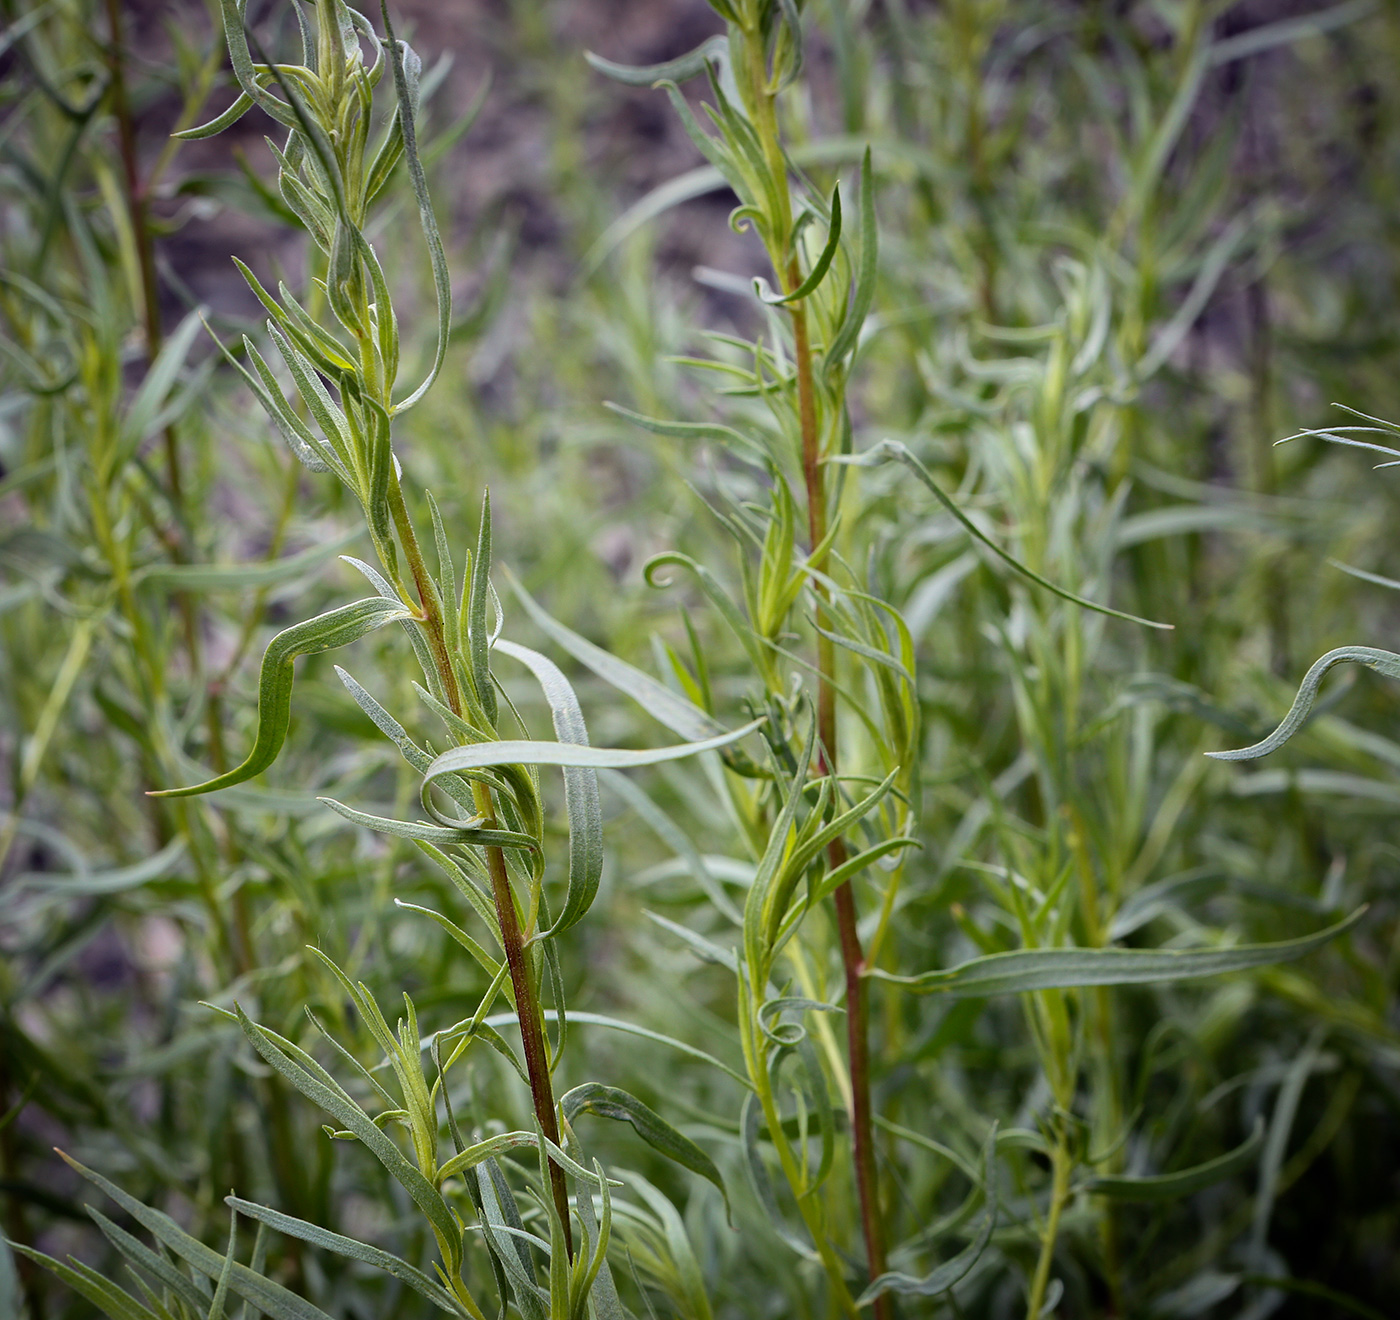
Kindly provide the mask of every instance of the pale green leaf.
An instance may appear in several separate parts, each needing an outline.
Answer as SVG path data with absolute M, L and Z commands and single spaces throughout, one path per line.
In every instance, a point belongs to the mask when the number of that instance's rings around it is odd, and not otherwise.
M 1280 942 L 1207 949 L 1168 949 L 1146 950 L 1110 948 L 1023 949 L 974 959 L 953 968 L 904 977 L 874 969 L 870 975 L 925 993 L 942 993 L 954 998 L 971 998 L 1058 988 L 1110 985 L 1150 984 L 1220 975 L 1296 959 L 1318 948 L 1353 927 L 1367 911 L 1363 906 L 1345 919 L 1314 934 Z

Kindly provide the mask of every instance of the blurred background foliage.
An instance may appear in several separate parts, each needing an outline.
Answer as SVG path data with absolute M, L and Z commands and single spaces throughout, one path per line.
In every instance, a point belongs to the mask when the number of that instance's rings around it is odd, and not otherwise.
M 1027 595 L 894 467 L 863 473 L 844 510 L 858 569 L 904 612 L 917 645 L 924 742 L 921 840 L 881 964 L 914 973 L 1020 943 L 997 891 L 1090 841 L 1089 883 L 1114 894 L 1112 938 L 1161 946 L 1211 927 L 1250 941 L 1290 938 L 1369 902 L 1361 928 L 1301 963 L 1211 982 L 1118 992 L 1113 1030 L 1133 1133 L 1120 1167 L 1158 1173 L 1211 1159 L 1269 1123 L 1263 1157 L 1198 1195 L 1119 1210 L 1116 1231 L 1127 1302 L 1106 1292 L 1101 1226 L 1084 1196 L 1068 1214 L 1056 1266 L 1062 1315 L 1387 1315 L 1400 1288 L 1400 1022 L 1397 1018 L 1400 736 L 1394 687 L 1369 674 L 1335 679 L 1305 736 L 1248 770 L 1203 758 L 1272 728 L 1313 658 L 1337 644 L 1387 644 L 1400 619 L 1390 587 L 1339 569 L 1400 578 L 1396 477 L 1295 430 L 1347 421 L 1332 404 L 1400 417 L 1400 10 L 1390 1 L 807 0 L 807 83 L 787 106 L 794 156 L 825 195 L 872 143 L 881 234 L 880 286 L 852 384 L 855 449 L 898 438 L 1041 573 L 1176 628 L 1153 634 Z M 303 1005 L 339 1024 L 345 1004 L 305 945 L 316 944 L 384 997 L 408 989 L 425 1019 L 469 1013 L 481 975 L 435 926 L 388 917 L 394 898 L 440 906 L 446 886 L 405 844 L 348 828 L 315 794 L 408 806 L 416 790 L 318 656 L 303 661 L 287 753 L 264 781 L 192 803 L 142 797 L 248 745 L 257 655 L 275 628 L 344 599 L 356 525 L 337 488 L 307 479 L 189 315 L 199 305 L 225 341 L 258 319 L 229 253 L 266 279 L 301 271 L 302 241 L 257 176 L 267 157 L 256 114 L 209 142 L 168 138 L 232 100 L 217 20 L 194 1 L 0 0 L 0 747 L 6 772 L 0 896 L 0 1199 L 10 1238 L 104 1260 L 55 1143 L 216 1241 L 227 1190 L 413 1254 L 402 1196 L 369 1161 L 324 1139 L 312 1114 L 199 1001 L 249 1003 L 271 1028 L 300 1036 Z M 462 530 L 491 485 L 498 553 L 558 619 L 646 669 L 689 645 L 678 604 L 703 640 L 718 705 L 736 711 L 746 685 L 743 651 L 684 586 L 648 587 L 641 565 L 670 547 L 710 562 L 731 552 L 705 501 L 748 480 L 707 444 L 645 435 L 601 407 L 699 420 L 713 407 L 684 358 L 714 347 L 699 332 L 757 333 L 750 281 L 764 263 L 659 93 L 607 84 L 581 54 L 646 65 L 691 49 L 719 26 L 703 0 L 404 0 L 397 21 L 427 60 L 429 170 L 458 288 L 458 319 L 442 381 L 399 432 L 410 468 Z M 715 919 L 666 832 L 621 794 L 605 794 L 609 851 L 602 898 L 565 959 L 570 1004 L 670 1033 L 736 1063 L 731 982 L 651 925 L 646 909 L 707 933 Z M 681 1204 L 715 1315 L 822 1315 L 819 1287 L 766 1226 L 739 1167 L 735 1088 L 646 1041 L 579 1026 L 571 1064 L 634 1091 L 708 1146 L 739 1193 L 732 1233 L 717 1195 L 607 1132 L 595 1139 Z M 1028 1129 L 1046 1098 L 1031 1027 L 1017 1000 L 942 1002 L 875 992 L 879 1112 L 975 1161 L 991 1119 Z M 1043 1158 L 1011 1151 L 1002 1227 L 955 1297 L 964 1315 L 1015 1315 Z M 900 1241 L 958 1209 L 967 1180 L 937 1154 L 889 1130 L 883 1154 Z M 337 1316 L 418 1315 L 390 1281 L 328 1265 L 290 1240 L 274 1244 L 269 1270 Z M 655 804 L 707 855 L 737 851 L 699 768 L 640 777 Z M 421 330 L 404 316 L 405 354 L 431 353 L 431 283 L 403 207 L 383 223 L 392 281 L 420 291 Z M 640 715 L 583 671 L 576 678 L 595 743 L 627 746 L 646 736 Z M 38 1320 L 90 1314 L 57 1284 L 3 1261 L 0 1294 Z M 481 1116 L 529 1111 L 505 1069 L 480 1062 L 471 1076 Z M 641 1235 L 633 1246 L 648 1294 L 664 1313 L 705 1313 L 663 1262 L 649 1273 Z M 355 674 L 386 699 L 407 683 L 375 637 L 357 644 Z M 287 12 L 250 0 L 250 24 L 274 34 Z

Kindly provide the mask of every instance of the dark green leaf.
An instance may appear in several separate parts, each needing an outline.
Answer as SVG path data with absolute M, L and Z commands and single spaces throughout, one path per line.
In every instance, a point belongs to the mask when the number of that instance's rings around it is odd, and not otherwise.
M 566 1119 L 572 1124 L 578 1114 L 585 1113 L 629 1123 L 643 1139 L 659 1153 L 711 1182 L 722 1194 L 727 1210 L 729 1205 L 727 1189 L 716 1165 L 700 1147 L 680 1133 L 640 1100 L 621 1089 L 596 1083 L 586 1083 L 572 1089 L 561 1098 L 560 1105 Z
M 1187 1169 L 1168 1174 L 1144 1176 L 1120 1176 L 1098 1175 L 1089 1178 L 1084 1185 L 1086 1191 L 1120 1200 L 1139 1201 L 1174 1201 L 1241 1172 L 1251 1165 L 1264 1140 L 1264 1120 L 1259 1119 L 1248 1138 L 1237 1147 L 1223 1155 Z

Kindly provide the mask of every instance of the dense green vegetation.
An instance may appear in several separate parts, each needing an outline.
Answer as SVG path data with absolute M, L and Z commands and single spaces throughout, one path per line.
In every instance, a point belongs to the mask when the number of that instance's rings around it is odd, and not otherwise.
M 0 851 L 0 1316 L 178 1320 L 457 1317 L 1377 1317 L 1400 1289 L 1397 735 L 1393 528 L 1400 452 L 1397 296 L 1400 13 L 1386 3 L 756 0 L 601 6 L 587 54 L 577 12 L 537 0 L 481 7 L 478 87 L 434 47 L 447 18 L 421 5 L 361 15 L 337 0 L 151 8 L 109 0 L 0 1 L 0 738 L 8 773 Z M 473 182 L 521 168 L 499 145 L 525 131 L 528 180 L 483 206 Z

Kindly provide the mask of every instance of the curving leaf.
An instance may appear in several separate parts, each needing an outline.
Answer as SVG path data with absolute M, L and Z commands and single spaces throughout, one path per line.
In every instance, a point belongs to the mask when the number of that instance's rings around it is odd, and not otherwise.
M 533 621 L 566 651 L 601 679 L 639 704 L 657 721 L 684 739 L 695 741 L 718 735 L 724 731 L 722 726 L 704 710 L 669 688 L 650 675 L 598 647 L 549 615 L 513 576 L 508 575 L 515 594 Z
M 651 433 L 671 438 L 688 439 L 708 439 L 731 442 L 752 455 L 761 463 L 766 465 L 770 459 L 762 446 L 732 427 L 718 423 L 678 421 L 654 418 L 634 411 L 606 400 L 603 407 Z
M 899 461 L 909 468 L 944 507 L 976 540 L 990 549 L 1016 572 L 1063 599 L 1101 614 L 1161 630 L 1172 630 L 1174 625 L 1150 620 L 1094 602 L 1058 586 L 1026 566 L 982 532 L 935 481 L 927 469 L 907 447 L 899 442 L 887 439 L 858 455 L 836 455 L 825 461 L 860 466 L 873 466 L 890 461 Z
M 149 796 L 176 797 L 196 795 L 242 783 L 269 767 L 275 760 L 285 739 L 290 721 L 290 700 L 293 683 L 293 661 L 299 656 L 343 646 L 392 621 L 409 619 L 414 616 L 399 602 L 379 597 L 351 603 L 284 630 L 273 637 L 263 657 L 259 683 L 259 724 L 254 746 L 245 761 L 235 769 L 199 784 L 175 789 L 155 790 Z
M 982 1184 L 986 1194 L 986 1215 L 977 1234 L 967 1247 L 922 1278 L 895 1272 L 882 1273 L 857 1299 L 856 1306 L 864 1307 L 886 1292 L 909 1296 L 931 1297 L 945 1292 L 966 1276 L 988 1246 L 996 1224 L 998 1209 L 995 1156 L 997 1141 L 997 1128 L 995 1123 L 984 1147 Z
M 587 767 L 564 766 L 565 804 L 569 827 L 569 873 L 564 907 L 556 921 L 541 936 L 546 937 L 561 934 L 579 921 L 590 908 L 597 893 L 603 866 L 602 816 L 596 771 Z M 577 696 L 561 670 L 546 657 L 531 649 L 505 640 L 497 640 L 496 650 L 527 665 L 538 681 L 550 708 L 555 731 L 561 743 L 588 747 L 588 734 Z
M 588 51 L 584 51 L 584 57 L 591 67 L 605 76 L 630 86 L 651 87 L 662 81 L 682 82 L 703 72 L 710 61 L 728 53 L 728 38 L 721 34 L 709 38 L 695 49 L 670 61 L 646 66 L 630 66 L 613 62 Z
M 1390 678 L 1400 678 L 1400 654 L 1368 647 L 1349 646 L 1334 649 L 1318 659 L 1306 673 L 1290 710 L 1278 727 L 1267 738 L 1247 748 L 1204 753 L 1213 759 L 1229 761 L 1253 759 L 1269 754 L 1284 745 L 1302 726 L 1316 701 L 1319 687 L 1323 678 L 1329 670 L 1341 663 L 1359 663 Z
M 818 288 L 828 271 L 838 249 L 842 230 L 842 214 L 839 185 L 833 192 L 828 240 L 807 278 L 794 291 L 782 296 L 760 295 L 763 301 L 771 305 L 784 305 L 799 301 L 811 295 Z
M 1109 985 L 1147 984 L 1212 976 L 1296 959 L 1318 948 L 1353 927 L 1368 909 L 1364 905 L 1342 921 L 1313 934 L 1286 941 L 1211 949 L 1174 950 L 1170 949 L 1145 950 L 1109 948 L 1024 949 L 977 958 L 950 969 L 933 971 L 913 976 L 902 976 L 873 969 L 869 975 L 924 993 L 943 993 L 955 998 L 983 997 L 1048 989 Z
M 178 836 L 151 857 L 134 864 L 105 871 L 68 873 L 28 872 L 15 877 L 12 882 L 12 893 L 31 889 L 56 899 L 110 895 L 125 892 L 167 875 L 184 855 L 187 847 L 187 839 Z
M 1084 1183 L 1084 1191 L 1120 1200 L 1141 1201 L 1171 1201 L 1198 1191 L 1247 1168 L 1264 1142 L 1264 1119 L 1258 1118 L 1250 1135 L 1243 1143 L 1219 1157 L 1184 1170 L 1167 1174 L 1143 1176 L 1092 1176 Z
M 201 125 L 173 133 L 171 137 L 176 140 L 195 140 L 216 136 L 237 122 L 254 104 L 253 99 L 245 92 L 240 92 L 234 102 L 223 112 L 213 119 Z
M 700 1147 L 679 1132 L 641 1101 L 624 1090 L 596 1083 L 586 1083 L 568 1091 L 559 1102 L 566 1121 L 572 1124 L 578 1114 L 585 1113 L 629 1123 L 643 1139 L 659 1153 L 711 1182 L 722 1194 L 728 1214 L 729 1200 L 726 1186 L 716 1165 Z
M 873 301 L 878 265 L 878 228 L 875 215 L 871 149 L 867 144 L 861 162 L 861 197 L 860 254 L 853 295 L 844 318 L 824 357 L 828 367 L 835 366 L 855 346 Z

